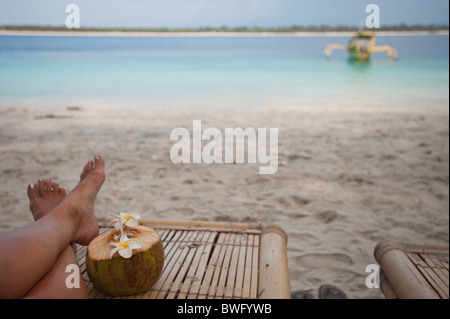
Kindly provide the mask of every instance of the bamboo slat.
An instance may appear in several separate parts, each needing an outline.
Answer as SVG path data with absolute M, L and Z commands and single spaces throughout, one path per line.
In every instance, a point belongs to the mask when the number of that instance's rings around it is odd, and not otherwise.
M 265 298 L 289 298 L 291 293 L 285 293 L 289 288 L 289 282 L 286 253 L 286 238 L 283 231 L 277 228 L 268 233 L 266 224 L 253 224 L 188 221 L 190 222 L 146 220 L 142 224 L 155 228 L 163 242 L 165 257 L 164 267 L 161 276 L 150 290 L 141 294 L 121 298 L 146 298 L 150 299 L 173 298 L 203 299 L 208 298 L 224 298 L 253 299 L 258 298 L 258 290 L 261 284 L 271 294 L 259 293 Z M 78 246 L 77 259 L 82 275 L 87 285 L 90 298 L 109 298 L 95 289 L 86 271 L 86 247 Z M 270 273 L 263 269 L 267 276 L 263 280 L 260 275 L 261 269 L 261 259 L 264 255 L 263 262 L 276 266 L 277 271 Z M 280 251 L 275 254 L 268 254 L 261 251 L 263 248 L 268 251 Z M 110 227 L 101 227 L 101 233 L 111 229 Z M 275 287 L 279 287 L 282 282 L 283 291 Z M 270 289 L 270 281 L 275 282 Z
M 236 236 L 234 233 L 230 234 L 230 235 L 228 239 L 228 244 L 226 247 L 226 249 L 222 266 L 220 273 L 220 276 L 218 282 L 217 289 L 215 294 L 215 298 L 220 299 L 222 299 L 224 295 L 226 281 L 228 276 L 230 266 L 230 262 L 233 248 L 233 244 Z
M 203 277 L 206 268 L 207 262 L 211 253 L 212 245 L 217 233 L 211 232 L 213 233 L 208 233 L 208 237 L 206 239 L 206 243 L 202 249 L 198 249 L 195 257 L 194 258 L 196 267 L 190 267 L 188 275 L 178 296 L 179 299 L 188 298 L 192 299 L 196 297 L 200 288 L 200 282 Z
M 424 254 L 422 253 L 418 254 L 408 253 L 408 256 L 413 262 L 436 292 L 438 293 L 440 297 L 444 299 L 449 298 L 448 275 L 447 271 L 447 278 L 435 264 L 432 260 L 428 254 Z
M 256 236 L 249 234 L 247 244 L 245 248 L 246 261 L 244 267 L 244 278 L 247 279 L 243 281 L 242 296 L 243 300 L 244 299 L 250 298 L 251 293 L 250 291 L 252 279 L 251 276 L 252 272 L 251 272 L 253 260 L 253 247 L 254 237 Z
M 207 266 L 205 275 L 199 291 L 198 299 L 205 299 L 207 295 L 209 295 L 211 291 L 215 291 L 215 288 L 213 279 L 218 272 L 220 271 L 222 258 L 220 258 L 224 245 L 221 244 L 224 242 L 226 236 L 230 235 L 225 233 L 220 233 L 217 240 L 218 245 L 215 248 L 213 252 L 209 263 Z
M 234 296 L 236 298 L 242 298 L 242 293 L 244 280 L 245 266 L 248 261 L 246 258 L 247 245 L 248 241 L 248 235 L 246 234 L 242 235 L 240 247 L 239 246 L 238 266 L 236 274 L 236 278 Z
M 250 284 L 250 298 L 257 298 L 258 286 L 258 272 L 252 270 L 256 267 L 259 267 L 259 257 L 260 237 L 255 235 L 254 240 L 254 244 L 252 250 L 252 257 L 253 255 L 250 279 L 251 283 Z

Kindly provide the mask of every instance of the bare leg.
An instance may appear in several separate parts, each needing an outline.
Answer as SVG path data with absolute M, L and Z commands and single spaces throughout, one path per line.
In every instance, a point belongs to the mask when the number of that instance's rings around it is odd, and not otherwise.
M 71 264 L 77 265 L 76 256 L 76 245 L 74 244 L 66 247 L 59 255 L 52 269 L 26 294 L 25 298 L 57 298 L 62 299 L 73 298 L 82 299 L 88 296 L 87 288 L 79 270 L 76 270 L 80 279 L 79 284 L 79 288 L 68 288 L 66 285 L 66 279 L 69 273 L 66 273 L 66 267 Z M 66 192 L 64 188 L 60 187 L 58 183 L 54 183 L 50 180 L 39 180 L 37 183 L 28 187 L 27 192 L 30 202 L 30 209 L 35 221 L 43 217 L 55 208 L 66 197 Z
M 23 298 L 53 299 L 51 298 L 66 299 L 84 299 L 88 297 L 87 287 L 86 286 L 83 278 L 78 270 L 69 269 L 69 272 L 66 272 L 66 267 L 72 264 L 77 265 L 77 262 L 73 246 L 69 245 L 59 254 L 55 263 L 51 269 Z M 69 275 L 73 274 L 73 271 L 77 271 L 80 279 L 79 284 L 79 288 L 68 288 L 66 285 L 66 280 Z
M 92 239 L 98 235 L 98 226 L 94 212 L 94 202 L 98 192 L 105 179 L 103 158 L 97 157 L 92 169 L 80 183 L 65 197 L 63 201 L 47 214 L 33 223 L 22 228 L 0 235 L 0 293 L 0 297 L 7 298 L 21 298 L 53 267 L 60 253 L 68 247 L 72 241 L 86 246 Z

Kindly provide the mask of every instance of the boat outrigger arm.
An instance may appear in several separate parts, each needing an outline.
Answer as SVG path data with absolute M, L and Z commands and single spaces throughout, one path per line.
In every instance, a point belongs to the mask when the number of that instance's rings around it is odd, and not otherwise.
M 337 49 L 338 50 L 342 50 L 347 51 L 347 47 L 343 45 L 339 44 L 328 44 L 325 49 L 324 52 L 324 54 L 328 57 L 330 57 L 332 54 L 333 50 Z
M 357 59 L 361 61 L 365 61 L 369 59 L 372 53 L 381 52 L 387 52 L 388 58 L 397 59 L 397 50 L 388 45 L 376 46 L 375 33 L 370 31 L 361 31 L 357 34 L 349 39 L 348 47 L 340 44 L 328 44 L 324 50 L 324 54 L 329 58 L 334 50 L 345 50 L 349 52 L 350 56 Z
M 398 58 L 397 50 L 388 45 L 385 45 L 381 46 L 376 46 L 370 49 L 372 53 L 377 52 L 387 52 L 387 56 L 395 60 Z
M 389 59 L 390 58 L 391 58 L 395 60 L 398 58 L 397 50 L 388 45 L 384 45 L 382 46 L 375 46 L 370 48 L 370 53 L 382 52 L 386 52 Z M 345 46 L 340 44 L 328 44 L 325 49 L 324 53 L 327 57 L 331 56 L 334 50 L 341 50 L 348 51 L 348 47 Z

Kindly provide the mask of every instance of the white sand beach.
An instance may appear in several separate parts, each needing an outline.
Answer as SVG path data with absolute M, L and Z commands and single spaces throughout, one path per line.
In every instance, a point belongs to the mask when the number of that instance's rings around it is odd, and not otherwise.
M 288 235 L 288 258 L 292 290 L 312 290 L 317 297 L 317 288 L 322 284 L 336 285 L 345 291 L 350 298 L 384 298 L 379 290 L 365 288 L 366 266 L 375 262 L 372 251 L 378 242 L 385 239 L 406 242 L 449 243 L 449 110 L 429 109 L 369 109 L 359 108 L 343 111 L 339 109 L 284 108 L 235 110 L 222 108 L 210 109 L 188 108 L 165 109 L 151 108 L 88 108 L 81 105 L 81 109 L 9 108 L 0 109 L 0 232 L 9 231 L 32 222 L 26 191 L 26 186 L 40 178 L 51 178 L 70 190 L 76 185 L 81 169 L 87 160 L 98 154 L 105 158 L 107 179 L 96 201 L 96 213 L 101 222 L 106 221 L 108 211 L 138 211 L 144 218 L 248 222 L 272 222 L 282 227 Z M 203 127 L 279 128 L 279 165 L 277 173 L 272 175 L 258 175 L 258 164 L 173 164 L 168 154 L 174 142 L 168 138 L 172 129 L 180 126 L 192 130 L 193 119 L 201 119 Z

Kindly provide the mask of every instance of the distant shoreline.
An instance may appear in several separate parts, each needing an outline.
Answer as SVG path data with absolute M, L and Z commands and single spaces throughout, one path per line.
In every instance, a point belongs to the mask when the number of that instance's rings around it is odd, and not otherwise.
M 108 37 L 332 37 L 339 36 L 348 37 L 354 35 L 355 31 L 316 31 L 294 32 L 248 32 L 208 31 L 197 31 L 189 32 L 167 31 L 156 32 L 148 31 L 64 31 L 23 30 L 0 30 L 0 35 L 19 36 L 73 36 Z M 412 36 L 435 35 L 449 35 L 449 30 L 426 31 L 422 30 L 420 31 L 376 31 L 376 36 Z

